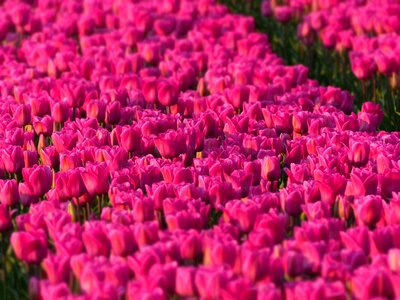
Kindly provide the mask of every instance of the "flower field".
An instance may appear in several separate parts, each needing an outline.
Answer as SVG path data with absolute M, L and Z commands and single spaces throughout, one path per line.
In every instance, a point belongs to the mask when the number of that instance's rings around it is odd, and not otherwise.
M 303 1 L 279 3 L 266 1 L 162 0 L 6 0 L 0 2 L 0 253 L 0 299 L 142 300 L 185 299 L 261 300 L 268 299 L 393 299 L 400 296 L 400 151 L 398 78 L 400 63 L 396 50 L 400 6 L 394 1 Z M 377 5 L 381 18 L 371 18 Z

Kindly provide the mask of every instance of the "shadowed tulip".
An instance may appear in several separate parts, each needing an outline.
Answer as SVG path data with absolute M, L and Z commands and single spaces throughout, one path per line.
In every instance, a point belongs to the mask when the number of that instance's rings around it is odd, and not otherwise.
M 7 206 L 3 204 L 0 204 L 0 232 L 5 232 L 9 230 L 13 227 L 12 222 L 12 220 L 8 210 Z

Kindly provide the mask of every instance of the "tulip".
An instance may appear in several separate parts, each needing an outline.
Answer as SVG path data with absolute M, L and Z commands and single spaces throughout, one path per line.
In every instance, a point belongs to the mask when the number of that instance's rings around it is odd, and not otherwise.
M 11 217 L 8 210 L 7 206 L 3 204 L 0 204 L 0 233 L 5 232 L 9 230 L 13 227 Z
M 119 127 L 117 126 L 114 130 L 118 141 L 119 145 L 126 150 L 126 151 L 131 152 L 138 150 L 140 146 L 141 134 L 139 126 Z
M 273 181 L 279 180 L 281 176 L 280 160 L 280 156 L 276 157 L 267 156 L 262 160 L 261 169 L 261 177 L 266 180 Z
M 350 55 L 351 68 L 354 74 L 358 79 L 363 80 L 370 79 L 376 69 L 376 66 L 374 61 L 371 56 L 365 55 L 361 55 L 354 54 Z
M 109 182 L 108 177 L 109 171 L 105 163 L 86 165 L 85 170 L 81 175 L 86 188 L 89 194 L 93 195 L 97 195 L 106 194 L 109 188 Z
M 370 226 L 374 226 L 382 217 L 383 211 L 382 198 L 378 196 L 374 196 L 370 195 L 371 196 L 366 196 L 355 200 L 356 217 L 360 224 Z
M 341 232 L 340 235 L 341 241 L 345 248 L 352 250 L 361 250 L 367 255 L 369 255 L 370 250 L 370 246 L 369 233 L 368 228 L 364 226 L 360 226 L 362 227 L 357 227 L 353 229 L 351 229 L 345 232 Z
M 67 103 L 62 101 L 63 102 L 58 102 L 53 105 L 51 109 L 51 115 L 55 122 L 61 124 L 67 121 L 70 116 L 71 112 L 70 113 L 70 108 Z
M 108 102 L 106 109 L 106 116 L 105 120 L 107 124 L 112 124 L 112 125 L 116 124 L 120 121 L 121 115 L 121 105 L 119 101 L 114 101 L 109 103 Z
M 369 152 L 370 148 L 368 143 L 364 142 L 363 143 L 359 142 L 353 142 L 352 144 L 351 142 L 350 150 L 348 155 L 349 159 L 353 164 L 354 165 L 358 167 L 365 165 L 368 161 L 369 157 Z
M 356 297 L 362 299 L 368 299 L 377 297 L 388 298 L 394 298 L 394 287 L 387 269 L 378 268 L 370 269 L 366 267 L 358 269 L 352 277 L 353 292 Z
M 49 146 L 40 149 L 39 153 L 42 164 L 48 166 L 52 168 L 56 168 L 59 166 L 60 160 L 59 156 L 54 146 Z
M 378 181 L 381 192 L 382 197 L 390 197 L 393 192 L 400 192 L 400 171 L 396 170 L 387 170 L 382 174 L 378 175 Z
M 66 153 L 59 154 L 60 167 L 60 171 L 64 172 L 65 171 L 66 171 L 80 167 L 82 167 L 82 160 L 79 153 L 73 152 L 64 152 Z
M 31 168 L 24 168 L 22 171 L 23 178 L 26 186 L 31 195 L 34 196 L 40 197 L 50 190 L 53 180 L 53 175 L 51 169 L 47 166 L 36 166 Z
M 292 251 L 288 251 L 284 256 L 283 261 L 283 265 L 285 272 L 286 276 L 291 277 L 296 277 L 302 274 L 304 270 L 305 264 L 305 259 L 304 255 L 298 252 Z
M 176 273 L 176 284 L 175 289 L 178 295 L 182 297 L 186 297 L 195 296 L 196 292 L 195 281 L 195 276 L 196 270 L 197 269 L 192 266 L 187 266 L 189 267 L 178 267 Z
M 2 162 L 0 162 L 0 167 L 4 170 L 9 173 L 15 173 L 21 171 L 24 165 L 24 160 L 22 148 L 19 146 L 9 146 L 6 148 L 4 148 L 0 150 L 0 157 Z
M 73 84 L 71 83 L 66 83 L 60 86 L 60 93 L 61 99 L 67 103 L 70 107 L 77 108 L 81 107 L 83 105 L 85 96 L 85 87 L 80 83 L 77 82 Z
M 280 22 L 284 23 L 288 22 L 291 18 L 292 16 L 292 12 L 290 7 L 288 6 L 277 6 L 279 7 L 275 7 L 273 11 L 275 18 Z
M 92 222 L 85 222 L 85 228 L 82 234 L 82 239 L 86 250 L 89 255 L 94 256 L 101 255 L 108 256 L 111 248 L 110 243 L 107 237 L 105 225 L 99 221 L 97 222 L 92 221 Z
M 187 149 L 186 146 L 186 137 L 184 133 L 180 131 L 174 131 L 170 130 L 165 133 L 160 135 L 155 141 L 155 145 L 157 149 L 163 158 L 172 158 L 176 157 L 181 154 L 185 153 Z
M 18 184 L 16 180 L 0 180 L 0 193 L 1 203 L 4 205 L 9 206 L 13 206 L 18 203 L 19 203 L 19 195 Z
M 133 255 L 128 257 L 128 263 L 129 267 L 135 274 L 139 278 L 147 276 L 153 266 L 164 261 L 164 257 L 165 253 L 163 253 L 157 248 L 147 247 L 142 250 L 137 252 Z
M 195 277 L 195 281 L 196 289 L 201 297 L 206 298 L 215 299 L 219 298 L 222 288 L 226 285 L 227 281 L 227 276 L 223 274 L 223 272 L 215 268 L 199 268 L 196 273 Z
M 170 82 L 160 82 L 157 87 L 158 93 L 158 99 L 161 104 L 165 106 L 171 106 L 176 104 L 178 100 L 179 92 L 179 87 L 174 84 Z
M 136 249 L 136 244 L 134 239 L 133 232 L 128 228 L 122 227 L 120 228 L 114 228 L 108 231 L 107 235 L 111 245 L 111 251 L 113 255 L 122 256 L 126 256 L 132 254 Z
M 134 235 L 136 243 L 141 247 L 145 245 L 151 244 L 155 242 L 159 239 L 158 226 L 157 222 L 146 222 L 144 223 L 136 223 L 133 230 L 134 230 Z
M 15 110 L 13 116 L 14 118 L 17 122 L 20 127 L 23 127 L 27 125 L 31 122 L 31 107 L 27 104 L 20 104 Z
M 55 187 L 61 199 L 73 198 L 74 197 L 79 197 L 83 195 L 87 192 L 84 182 L 82 178 L 82 174 L 85 168 L 78 168 L 76 169 L 72 169 L 65 172 L 60 172 L 55 174 Z
M 300 215 L 302 211 L 301 207 L 304 202 L 304 197 L 301 190 L 302 189 L 297 188 L 302 186 L 292 185 L 291 185 L 284 189 L 280 190 L 280 196 L 281 206 L 284 211 L 291 216 L 295 216 Z
M 243 107 L 243 103 L 248 102 L 250 93 L 250 89 L 246 86 L 236 86 L 229 90 L 228 101 L 232 104 L 235 109 L 239 109 Z
M 35 231 L 31 231 L 23 232 L 25 231 L 14 232 L 11 237 L 10 241 L 14 251 L 17 258 L 30 264 L 36 264 L 41 262 L 46 256 L 48 247 L 46 234 L 42 231 L 37 230 Z
M 345 195 L 361 196 L 370 195 L 376 194 L 378 182 L 378 176 L 374 173 L 366 171 L 361 171 L 353 168 L 352 174 L 350 174 L 351 181 L 347 185 Z
M 50 255 L 45 258 L 42 263 L 43 269 L 45 270 L 47 277 L 50 282 L 54 284 L 63 282 L 67 282 L 69 279 L 70 268 L 69 261 L 69 257 L 65 256 L 58 256 L 50 254 Z
M 36 117 L 33 120 L 33 126 L 35 131 L 37 135 L 50 136 L 52 136 L 51 135 L 53 131 L 53 120 L 50 116 L 46 116 L 42 118 Z

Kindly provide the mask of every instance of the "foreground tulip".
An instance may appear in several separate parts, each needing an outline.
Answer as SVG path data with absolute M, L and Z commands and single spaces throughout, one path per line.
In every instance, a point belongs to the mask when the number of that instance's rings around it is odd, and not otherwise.
M 82 196 L 87 192 L 82 176 L 83 168 L 78 168 L 76 169 L 72 169 L 65 172 L 56 173 L 55 180 L 55 187 L 61 199 L 65 200 L 69 198 L 78 197 Z
M 176 285 L 175 289 L 178 295 L 185 297 L 187 297 L 194 296 L 196 292 L 195 283 L 194 284 L 196 268 L 192 267 L 180 267 L 177 269 L 176 276 Z
M 169 130 L 165 134 L 161 134 L 155 141 L 155 145 L 157 149 L 163 158 L 173 158 L 177 156 L 186 152 L 186 136 L 183 132 L 179 131 L 175 131 Z
M 24 165 L 24 158 L 22 148 L 19 146 L 9 146 L 9 147 L 1 149 L 0 152 L 0 159 L 1 157 L 0 167 L 4 170 L 9 173 L 15 173 L 21 171 Z
M 42 231 L 32 231 L 26 232 L 20 231 L 18 232 L 14 232 L 11 237 L 11 244 L 15 253 L 17 258 L 28 263 L 32 264 L 36 264 L 41 262 L 45 257 L 47 253 L 47 239 L 46 234 Z
M 69 257 L 65 256 L 58 256 L 51 254 L 50 254 L 43 260 L 42 265 L 44 270 L 45 270 L 47 277 L 50 282 L 54 284 L 55 283 L 66 282 L 69 280 L 70 266 L 69 261 Z
M 105 163 L 101 163 L 97 165 L 94 164 L 86 166 L 85 171 L 81 175 L 86 188 L 89 194 L 93 195 L 97 195 L 106 194 L 109 188 L 109 178 L 108 180 L 109 171 Z
M 53 176 L 51 169 L 47 166 L 36 166 L 32 168 L 23 168 L 22 173 L 24 180 L 25 184 L 31 195 L 39 197 L 43 196 L 46 192 L 50 190 L 51 186 L 52 186 Z
M 103 223 L 97 222 L 87 222 L 85 225 L 85 229 L 82 235 L 82 239 L 86 250 L 89 255 L 94 256 L 101 255 L 108 256 L 111 248 L 110 243 L 107 237 L 106 233 L 106 229 Z
M 117 126 L 114 130 L 118 141 L 119 145 L 125 149 L 126 151 L 131 152 L 139 149 L 140 145 L 140 141 L 141 137 L 140 132 L 141 134 L 140 129 L 138 126 L 134 126 L 122 127 Z
M 7 206 L 12 206 L 18 203 L 19 199 L 18 184 L 16 180 L 0 180 L 0 197 L 1 203 Z

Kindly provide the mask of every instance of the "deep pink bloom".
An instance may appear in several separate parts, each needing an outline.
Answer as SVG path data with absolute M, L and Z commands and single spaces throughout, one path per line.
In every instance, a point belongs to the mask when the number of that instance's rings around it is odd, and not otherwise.
M 51 254 L 50 254 L 43 260 L 42 265 L 44 270 L 45 270 L 48 280 L 53 284 L 63 282 L 68 282 L 69 278 L 70 270 L 69 256 L 59 256 Z
M 18 203 L 19 201 L 19 194 L 18 185 L 17 181 L 13 179 L 14 180 L 0 180 L 0 195 L 1 203 L 7 206 L 12 206 Z
M 163 158 L 172 158 L 176 157 L 181 154 L 185 153 L 187 149 L 186 146 L 186 138 L 187 138 L 185 133 L 181 131 L 176 131 L 170 130 L 165 133 L 160 135 L 155 141 L 155 145 L 157 149 Z
M 31 168 L 23 168 L 22 173 L 24 180 L 24 182 L 31 195 L 40 197 L 50 190 L 53 180 L 53 175 L 51 169 L 47 166 L 35 166 Z
M 24 231 L 14 232 L 11 237 L 11 244 L 15 253 L 17 258 L 28 263 L 36 264 L 41 262 L 46 255 L 48 250 L 47 239 L 46 235 L 43 231 L 37 230 L 35 231 Z
M 55 174 L 55 187 L 61 199 L 66 200 L 73 197 L 79 197 L 83 195 L 87 192 L 84 182 L 82 178 L 82 174 L 85 168 L 78 168 L 76 169 L 72 169 L 65 172 L 59 172 Z
M 3 204 L 0 204 L 0 232 L 4 232 L 9 230 L 11 229 L 13 225 L 12 224 L 11 215 L 10 217 L 9 211 L 7 206 Z
M 90 164 L 86 165 L 85 170 L 81 175 L 86 188 L 89 194 L 96 195 L 107 194 L 109 187 L 109 171 L 107 166 L 104 162 L 99 164 Z
M 111 247 L 110 242 L 107 236 L 107 230 L 104 224 L 98 221 L 85 222 L 85 228 L 82 234 L 82 239 L 87 253 L 92 256 L 97 256 L 99 255 L 108 256 L 110 252 Z
M 281 156 L 272 157 L 274 156 L 267 156 L 262 160 L 261 167 L 261 177 L 266 180 L 273 181 L 279 180 L 281 176 L 280 157 Z
M 2 148 L 0 151 L 0 157 L 1 159 L 0 164 L 0 168 L 4 170 L 9 173 L 15 173 L 21 171 L 24 165 L 24 158 L 22 148 L 19 146 L 9 146 L 6 148 Z
M 177 103 L 179 95 L 179 87 L 175 84 L 171 82 L 159 82 L 157 87 L 158 95 L 158 99 L 161 104 L 165 106 L 171 106 Z

